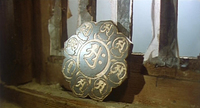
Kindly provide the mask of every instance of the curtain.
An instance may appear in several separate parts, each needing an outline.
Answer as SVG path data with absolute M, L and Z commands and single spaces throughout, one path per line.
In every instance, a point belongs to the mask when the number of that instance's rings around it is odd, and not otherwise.
M 179 54 L 177 36 L 177 12 L 178 0 L 152 0 L 152 33 L 153 37 L 151 42 L 144 56 L 144 63 L 149 63 L 154 64 L 157 66 L 165 66 L 172 67 L 176 66 L 179 67 Z

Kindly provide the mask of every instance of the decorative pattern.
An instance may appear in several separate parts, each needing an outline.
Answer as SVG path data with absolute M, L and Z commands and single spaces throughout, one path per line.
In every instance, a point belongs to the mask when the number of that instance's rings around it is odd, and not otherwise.
M 97 23 L 91 22 L 87 22 L 83 24 L 77 29 L 76 34 L 72 36 L 65 42 L 64 47 L 64 53 L 65 57 L 63 64 L 62 72 L 66 80 L 70 82 L 70 86 L 72 90 L 77 96 L 81 97 L 85 97 L 90 96 L 92 99 L 101 101 L 109 95 L 113 88 L 118 86 L 126 79 L 127 75 L 127 64 L 125 59 L 128 54 L 128 48 L 130 44 L 129 40 L 122 34 L 118 32 L 116 26 L 110 21 L 104 21 Z

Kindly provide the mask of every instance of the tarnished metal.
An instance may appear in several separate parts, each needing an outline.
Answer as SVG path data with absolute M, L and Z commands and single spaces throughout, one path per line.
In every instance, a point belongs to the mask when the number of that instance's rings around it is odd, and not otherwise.
M 130 41 L 123 34 L 119 33 L 115 25 L 110 21 L 103 21 L 98 23 L 90 22 L 83 23 L 77 30 L 75 35 L 71 36 L 64 44 L 64 54 L 66 58 L 64 59 L 62 72 L 66 79 L 66 80 L 70 82 L 70 86 L 72 90 L 77 96 L 81 97 L 85 97 L 89 96 L 93 99 L 102 101 L 106 97 L 109 95 L 113 88 L 118 86 L 126 79 L 127 75 L 127 64 L 125 59 L 128 54 L 128 49 L 130 45 Z

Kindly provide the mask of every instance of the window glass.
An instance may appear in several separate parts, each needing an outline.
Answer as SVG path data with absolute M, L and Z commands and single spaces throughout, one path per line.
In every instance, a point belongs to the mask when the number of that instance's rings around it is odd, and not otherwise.
M 178 36 L 179 52 L 180 56 L 192 56 L 196 57 L 200 52 L 200 0 L 179 0 L 178 3 Z
M 138 52 L 145 53 L 152 39 L 152 29 L 151 12 L 152 0 L 134 0 L 133 7 L 133 34 L 132 40 L 134 45 L 133 52 Z

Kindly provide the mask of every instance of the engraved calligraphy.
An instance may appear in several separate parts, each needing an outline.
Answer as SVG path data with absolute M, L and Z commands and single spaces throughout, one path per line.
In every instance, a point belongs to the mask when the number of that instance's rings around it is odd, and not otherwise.
M 115 83 L 121 83 L 122 79 L 124 79 L 126 77 L 126 73 L 127 69 L 124 63 L 120 62 L 117 62 L 115 63 L 111 66 L 109 75 L 110 81 L 114 82 Z
M 93 44 L 92 43 L 91 48 L 90 48 L 85 51 L 89 52 L 89 54 L 85 54 L 84 57 L 84 59 L 89 67 L 92 69 L 94 69 L 95 68 L 99 57 L 102 51 L 102 48 L 97 44 Z M 87 59 L 92 57 L 94 54 L 94 58 L 92 60 L 93 62 L 94 63 L 90 64 Z M 100 62 L 99 60 L 99 64 L 102 64 L 101 60 Z
M 64 50 L 66 54 L 73 55 L 75 54 L 77 49 L 79 45 L 78 40 L 74 37 L 73 37 L 69 38 L 69 40 L 65 43 L 66 45 L 65 50 Z
M 122 53 L 123 48 L 124 50 L 125 44 L 126 44 L 124 40 L 118 40 L 116 44 L 116 48 L 118 48 L 120 54 L 121 53 Z
M 128 47 L 128 43 L 129 44 L 126 38 L 122 37 L 119 37 L 117 38 L 113 41 L 112 46 L 111 53 L 116 57 L 120 57 L 120 59 L 123 55 L 125 56 L 127 56 L 123 54 L 127 51 Z
M 114 32 L 113 30 L 112 32 L 112 27 L 114 26 L 110 23 L 105 23 L 101 26 L 100 31 L 101 32 L 105 32 L 106 33 L 106 37 L 107 35 L 108 37 L 112 35 Z
M 99 39 L 103 41 L 107 41 L 110 40 L 111 36 L 115 33 L 116 29 L 112 23 L 108 22 L 104 23 L 103 23 L 100 28 L 100 30 L 97 36 L 98 36 Z
M 65 78 L 70 79 L 71 79 L 71 77 L 74 73 L 76 69 L 76 62 L 72 59 L 68 59 L 70 60 L 65 59 L 64 61 L 63 70 L 62 71 L 65 77 Z
M 82 96 L 83 97 L 87 96 L 86 95 L 84 92 L 88 89 L 88 85 L 91 83 L 88 81 L 89 80 L 81 76 L 80 76 L 76 79 L 76 83 L 72 86 L 72 90 L 78 95 Z
M 92 78 L 96 78 L 100 77 L 106 73 L 108 68 L 109 68 L 110 62 L 110 55 L 109 50 L 106 45 L 106 44 L 98 40 L 94 40 L 96 39 L 89 41 L 83 45 L 79 53 L 78 54 L 79 56 L 77 61 L 80 61 L 81 61 L 82 65 L 79 65 L 79 68 L 85 77 Z M 77 63 L 80 64 L 79 62 Z M 92 73 L 89 73 L 90 72 Z
M 93 92 L 95 96 L 100 97 L 104 96 L 108 91 L 108 89 L 109 89 L 106 81 L 104 80 L 106 79 L 100 78 L 102 79 L 97 79 L 94 83 L 94 88 L 92 89 L 92 93 Z
M 86 84 L 85 79 L 81 79 L 77 82 L 77 86 L 76 84 L 75 87 L 79 87 L 79 89 L 82 93 L 83 92 L 83 88 L 85 85 Z
M 99 80 L 96 84 L 94 88 L 98 90 L 99 90 L 100 94 L 102 94 L 104 89 L 106 85 L 106 84 L 103 80 Z
M 85 97 L 89 96 L 93 99 L 101 101 L 107 97 L 112 90 L 114 88 L 120 85 L 124 81 L 127 76 L 127 65 L 125 59 L 128 54 L 128 47 L 130 43 L 124 35 L 118 32 L 116 27 L 113 22 L 109 21 L 103 21 L 98 23 L 92 22 L 88 22 L 84 23 L 77 29 L 76 34 L 72 36 L 65 42 L 64 46 L 64 50 L 65 58 L 63 63 L 62 72 L 66 80 L 70 82 L 70 87 L 75 94 L 80 97 Z
M 78 28 L 78 30 L 76 32 L 80 39 L 81 38 L 83 40 L 87 40 L 91 33 L 92 33 L 93 29 L 93 27 L 91 23 L 87 22 L 83 24 L 79 27 L 81 28 Z

